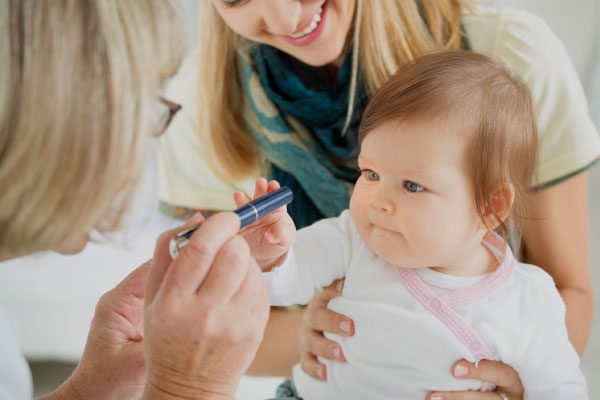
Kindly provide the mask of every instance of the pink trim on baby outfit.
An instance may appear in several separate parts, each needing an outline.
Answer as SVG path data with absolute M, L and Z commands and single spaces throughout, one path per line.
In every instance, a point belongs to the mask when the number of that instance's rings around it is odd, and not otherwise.
M 484 238 L 482 242 L 494 255 L 501 263 L 497 270 L 481 282 L 470 287 L 453 291 L 443 296 L 436 295 L 422 280 L 414 269 L 397 267 L 398 274 L 406 287 L 420 302 L 442 321 L 473 354 L 478 362 L 483 359 L 493 360 L 497 358 L 487 344 L 480 337 L 472 327 L 468 325 L 455 310 L 455 308 L 483 298 L 499 288 L 510 276 L 514 270 L 516 262 L 512 253 L 501 237 L 490 231 Z M 484 381 L 481 391 L 491 391 L 495 389 L 493 384 Z
M 501 286 L 510 276 L 514 270 L 516 261 L 512 253 L 501 237 L 495 234 L 488 233 L 484 238 L 483 243 L 496 257 L 501 264 L 495 272 L 481 282 L 471 287 L 450 292 L 442 296 L 445 302 L 453 309 L 480 299 L 487 296 Z M 501 246 L 506 246 L 504 251 Z

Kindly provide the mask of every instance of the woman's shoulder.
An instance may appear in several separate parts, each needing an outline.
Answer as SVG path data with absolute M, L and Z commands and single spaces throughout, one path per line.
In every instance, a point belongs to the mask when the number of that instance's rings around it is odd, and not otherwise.
M 197 117 L 199 104 L 198 99 L 199 74 L 198 68 L 201 61 L 198 49 L 194 48 L 189 52 L 177 73 L 170 81 L 165 92 L 165 98 L 184 106 L 176 116 L 166 132 L 160 139 L 160 150 L 158 182 L 158 195 L 161 202 L 161 211 L 170 216 L 177 216 L 187 209 L 198 210 L 230 210 L 236 207 L 231 194 L 237 189 L 251 194 L 254 186 L 254 177 L 238 182 L 230 183 L 226 182 L 215 174 L 208 161 L 209 146 L 207 140 L 207 136 L 198 132 Z
M 562 44 L 543 19 L 532 13 L 513 8 L 498 9 L 484 6 L 479 6 L 466 11 L 463 16 L 463 21 L 468 38 L 473 50 L 493 56 L 513 68 L 521 69 L 526 68 L 533 69 L 540 66 L 549 67 L 548 61 L 568 61 L 569 59 Z
M 166 88 L 165 95 L 168 99 L 176 102 L 184 106 L 184 111 L 192 109 L 197 105 L 197 93 L 196 86 L 198 81 L 199 51 L 196 46 L 189 51 L 177 72 L 169 82 Z
M 590 116 L 584 91 L 576 71 L 561 41 L 541 18 L 531 13 L 511 8 L 497 9 L 480 6 L 464 13 L 463 22 L 472 50 L 486 54 L 502 63 L 525 82 L 529 89 L 536 109 L 540 147 L 538 170 L 534 186 L 545 186 L 550 185 L 587 168 L 594 163 L 600 153 L 600 139 Z

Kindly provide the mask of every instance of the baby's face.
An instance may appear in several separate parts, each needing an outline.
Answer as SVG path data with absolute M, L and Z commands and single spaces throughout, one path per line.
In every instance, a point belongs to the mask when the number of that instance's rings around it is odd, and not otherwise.
M 372 131 L 362 142 L 359 164 L 362 173 L 356 184 L 350 203 L 350 211 L 362 238 L 377 255 L 392 264 L 406 268 L 440 267 L 449 268 L 462 262 L 470 249 L 478 246 L 485 230 L 476 211 L 471 188 L 466 173 L 466 144 L 457 133 L 451 131 L 453 127 L 445 123 L 420 121 L 394 122 L 383 124 Z

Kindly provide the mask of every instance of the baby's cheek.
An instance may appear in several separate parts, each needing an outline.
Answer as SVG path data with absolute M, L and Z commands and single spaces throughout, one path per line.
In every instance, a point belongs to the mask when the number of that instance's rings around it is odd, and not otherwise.
M 378 251 L 379 255 L 390 263 L 397 264 L 398 260 L 403 260 L 406 256 L 406 249 L 402 249 L 399 243 L 395 243 L 391 241 L 387 240 L 381 240 L 377 242 L 379 247 Z
M 354 221 L 356 225 L 357 230 L 361 238 L 368 244 L 370 238 L 369 237 L 369 225 L 363 220 L 358 220 L 354 219 Z
M 360 197 L 353 195 L 350 200 L 349 210 L 352 218 L 357 226 L 365 225 L 365 222 L 367 218 L 367 211 L 361 201 Z

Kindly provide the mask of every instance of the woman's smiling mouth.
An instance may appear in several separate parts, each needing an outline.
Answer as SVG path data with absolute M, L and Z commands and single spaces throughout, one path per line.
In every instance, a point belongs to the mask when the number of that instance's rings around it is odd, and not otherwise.
M 320 35 L 323 30 L 327 13 L 327 0 L 325 0 L 319 7 L 313 15 L 311 19 L 305 23 L 303 25 L 298 31 L 290 35 L 281 36 L 285 41 L 295 46 L 305 46 L 315 41 Z

